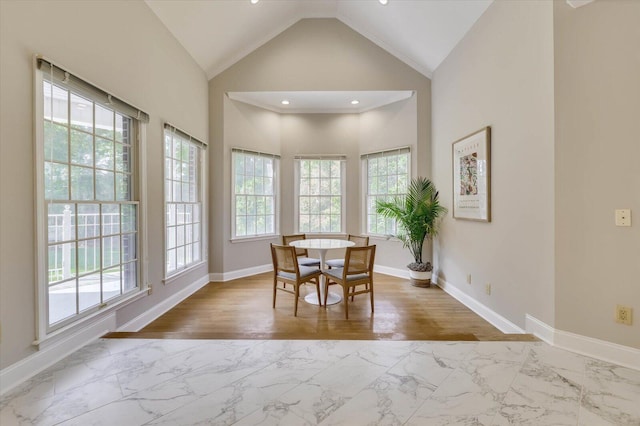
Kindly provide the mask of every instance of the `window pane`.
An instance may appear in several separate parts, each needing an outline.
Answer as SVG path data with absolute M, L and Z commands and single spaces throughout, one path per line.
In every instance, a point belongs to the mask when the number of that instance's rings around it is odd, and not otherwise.
M 56 282 L 69 279 L 76 275 L 75 258 L 75 243 L 69 243 L 50 245 L 48 248 L 48 283 Z
M 93 166 L 93 135 L 75 130 L 71 130 L 71 163 L 82 165 Z
M 112 298 L 119 296 L 121 293 L 121 266 L 117 266 L 103 271 L 102 276 L 103 296 L 103 300 L 106 301 Z
M 109 237 L 103 238 L 102 257 L 102 268 L 110 267 L 121 263 L 120 256 L 120 237 L 118 236 Z
M 123 279 L 123 288 L 125 293 L 138 288 L 137 263 L 135 262 L 132 262 L 124 264 Z
M 121 243 L 122 245 L 122 262 L 129 262 L 137 259 L 137 247 L 136 234 L 132 233 L 122 235 Z
M 93 169 L 84 167 L 72 166 L 71 169 L 71 198 L 75 200 L 94 200 L 94 176 Z
M 115 145 L 115 154 L 116 152 L 115 161 L 115 170 L 122 172 L 131 172 L 130 163 L 130 147 L 117 143 Z
M 89 100 L 71 93 L 71 126 L 85 131 L 93 134 L 93 102 Z
M 121 207 L 121 220 L 120 218 L 122 233 L 136 231 L 137 229 L 136 222 L 137 224 L 136 210 L 137 206 L 132 204 L 123 204 L 119 207 Z
M 117 204 L 103 204 L 102 207 L 102 235 L 111 235 L 120 233 L 120 206 Z
M 49 243 L 75 240 L 75 205 L 71 204 L 56 204 L 48 203 L 47 206 L 48 213 L 47 230 Z
M 65 200 L 69 199 L 69 169 L 67 165 L 47 162 L 45 162 L 44 169 L 44 173 L 45 199 L 52 200 Z
M 116 173 L 116 200 L 121 201 L 126 201 L 132 199 L 131 194 L 131 186 L 130 175 L 121 173 Z
M 50 83 L 46 81 L 43 82 L 44 112 L 44 119 L 60 123 L 68 124 L 68 91 Z M 53 108 L 53 118 L 51 113 Z
M 131 120 L 117 113 L 115 115 L 115 140 L 121 142 L 129 143 L 128 130 L 130 127 Z
M 46 160 L 62 162 L 68 162 L 68 128 L 62 125 L 53 123 L 49 121 L 45 121 L 44 128 L 44 155 Z
M 78 259 L 77 274 L 85 274 L 100 269 L 100 239 L 82 240 L 78 242 L 78 254 L 77 252 Z
M 95 166 L 102 169 L 113 170 L 114 168 L 114 156 L 115 158 L 114 143 L 110 140 L 100 138 L 96 138 L 96 157 Z
M 114 200 L 114 193 L 115 195 L 114 186 L 114 173 L 110 171 L 100 170 L 96 170 L 96 199 L 101 200 L 105 200 L 110 201 Z
M 76 304 L 76 280 L 61 283 L 50 287 L 48 293 L 48 302 L 49 324 L 54 324 L 76 314 L 77 313 Z
M 167 226 L 173 226 L 177 224 L 177 220 L 176 218 L 177 212 L 176 205 L 174 204 L 169 204 L 167 207 Z
M 100 227 L 99 204 L 78 204 L 77 226 L 78 228 L 78 238 L 82 239 L 100 236 Z
M 85 276 L 78 279 L 79 297 L 79 310 L 82 311 L 98 305 L 101 299 L 101 290 L 100 286 L 101 282 L 101 273 L 96 273 Z
M 114 111 L 103 107 L 96 104 L 95 109 L 95 131 L 96 135 L 111 139 L 115 138 L 114 137 Z

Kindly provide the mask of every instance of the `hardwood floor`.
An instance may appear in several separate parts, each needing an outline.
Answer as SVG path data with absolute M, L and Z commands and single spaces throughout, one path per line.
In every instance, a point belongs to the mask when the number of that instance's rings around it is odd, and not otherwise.
M 413 288 L 407 280 L 380 274 L 374 276 L 375 312 L 371 313 L 369 295 L 356 296 L 355 301 L 349 304 L 349 320 L 344 320 L 344 302 L 324 308 L 312 305 L 300 300 L 297 317 L 293 317 L 293 295 L 278 292 L 275 309 L 272 308 L 272 273 L 265 273 L 223 283 L 210 283 L 137 333 L 111 333 L 105 337 L 158 338 L 257 339 L 330 339 L 353 340 L 420 340 L 485 341 L 508 340 L 532 341 L 537 339 L 530 335 L 504 334 L 436 286 L 429 288 Z M 303 295 L 314 290 L 314 286 L 307 286 L 300 289 Z M 342 289 L 338 286 L 331 286 L 331 291 L 338 292 Z

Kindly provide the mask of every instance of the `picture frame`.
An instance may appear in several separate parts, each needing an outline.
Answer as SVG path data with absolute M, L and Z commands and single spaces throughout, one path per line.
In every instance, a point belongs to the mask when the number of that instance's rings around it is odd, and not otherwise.
M 452 143 L 453 197 L 453 218 L 458 219 L 487 222 L 491 222 L 491 163 L 490 159 L 491 147 L 491 127 L 487 126 Z

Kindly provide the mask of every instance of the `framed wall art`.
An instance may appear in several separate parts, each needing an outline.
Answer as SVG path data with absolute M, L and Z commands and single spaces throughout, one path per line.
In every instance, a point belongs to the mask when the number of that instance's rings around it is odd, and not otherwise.
M 490 211 L 490 175 L 490 154 L 491 128 L 488 126 L 453 143 L 452 147 L 453 169 L 453 218 L 460 219 L 489 222 L 491 218 Z

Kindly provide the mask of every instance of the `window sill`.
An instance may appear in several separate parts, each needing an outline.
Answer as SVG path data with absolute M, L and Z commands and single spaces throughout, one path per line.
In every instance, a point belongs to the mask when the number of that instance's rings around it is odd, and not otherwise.
M 162 280 L 163 284 L 166 285 L 170 284 L 176 281 L 182 277 L 186 274 L 204 265 L 207 265 L 208 263 L 207 259 L 203 259 L 203 260 L 197 263 L 193 264 L 186 268 L 179 271 L 174 274 L 169 276 Z
M 269 235 L 259 236 L 241 237 L 231 238 L 230 241 L 232 243 L 240 243 L 257 241 L 268 240 L 272 240 L 274 239 L 281 240 L 281 235 L 279 234 L 273 234 Z

